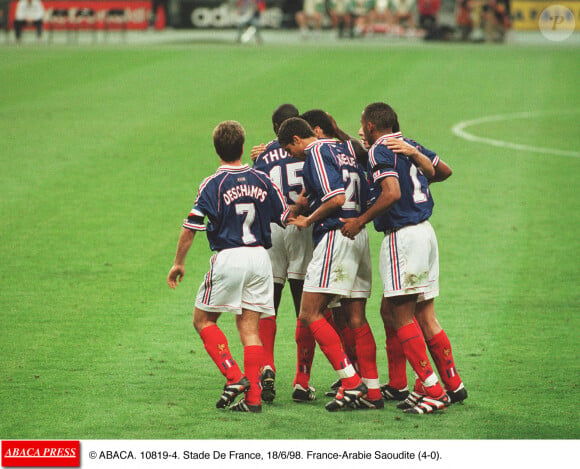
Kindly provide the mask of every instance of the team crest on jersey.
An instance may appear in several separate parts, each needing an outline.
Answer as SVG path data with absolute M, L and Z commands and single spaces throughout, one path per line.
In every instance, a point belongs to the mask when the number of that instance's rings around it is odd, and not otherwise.
M 451 349 L 449 348 L 444 348 L 443 351 L 443 353 L 446 357 L 450 355 L 451 353 Z
M 217 347 L 220 352 L 222 352 L 226 349 L 226 345 L 224 344 L 218 344 Z
M 425 360 L 421 360 L 419 363 L 419 364 L 423 369 L 427 367 L 429 364 L 429 362 Z

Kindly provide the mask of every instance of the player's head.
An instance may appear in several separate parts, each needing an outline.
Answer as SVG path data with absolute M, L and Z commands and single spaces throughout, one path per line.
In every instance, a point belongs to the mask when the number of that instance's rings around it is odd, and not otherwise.
M 221 159 L 225 162 L 235 162 L 241 158 L 245 141 L 245 130 L 239 122 L 231 120 L 227 120 L 217 125 L 213 132 L 213 141 L 216 152 Z
M 313 109 L 315 110 L 310 110 L 302 114 L 300 117 L 305 120 L 309 124 L 316 134 L 317 138 L 336 138 L 335 130 L 333 125 L 332 120 L 328 114 L 324 111 L 319 109 Z
M 278 142 L 282 148 L 286 149 L 292 156 L 303 159 L 304 154 L 304 149 L 311 140 L 315 140 L 316 136 L 312 128 L 304 119 L 297 117 L 293 117 L 284 121 L 280 127 L 278 134 Z
M 361 129 L 365 139 L 371 146 L 379 136 L 389 133 L 398 132 L 400 129 L 397 115 L 393 108 L 387 104 L 382 102 L 376 102 L 365 107 L 361 117 Z
M 280 127 L 282 123 L 286 120 L 290 118 L 299 116 L 299 111 L 294 105 L 290 104 L 282 104 L 275 109 L 272 116 L 273 131 L 277 134 Z

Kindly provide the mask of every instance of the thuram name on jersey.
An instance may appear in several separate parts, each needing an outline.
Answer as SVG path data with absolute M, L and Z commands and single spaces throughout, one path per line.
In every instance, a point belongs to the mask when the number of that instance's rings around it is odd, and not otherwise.
M 257 186 L 246 184 L 235 186 L 229 189 L 223 193 L 223 199 L 226 205 L 230 205 L 234 201 L 242 197 L 251 197 L 256 199 L 263 203 L 266 198 L 268 192 Z
M 270 164 L 276 161 L 283 160 L 289 158 L 289 155 L 284 148 L 279 147 L 270 150 L 262 154 L 261 157 L 265 164 Z

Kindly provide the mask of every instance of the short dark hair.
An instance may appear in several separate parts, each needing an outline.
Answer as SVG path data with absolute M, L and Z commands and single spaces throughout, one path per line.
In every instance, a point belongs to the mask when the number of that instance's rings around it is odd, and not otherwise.
M 296 106 L 292 104 L 282 104 L 275 109 L 272 115 L 272 122 L 274 130 L 277 134 L 277 132 L 283 122 L 289 118 L 295 117 L 299 117 L 299 112 Z
M 216 152 L 223 161 L 228 162 L 233 162 L 241 158 L 243 151 L 243 146 L 245 142 L 245 130 L 239 122 L 231 120 L 221 122 L 221 123 L 216 126 L 213 132 L 213 141 Z
M 304 119 L 297 117 L 286 119 L 282 124 L 278 132 L 278 143 L 283 147 L 293 142 L 293 137 L 296 136 L 303 138 L 315 137 L 315 134 L 310 125 Z
M 313 129 L 318 126 L 327 137 L 332 138 L 336 137 L 335 129 L 333 125 L 332 121 L 328 114 L 324 111 L 319 109 L 313 109 L 315 110 L 310 110 L 302 114 L 300 117 L 307 121 Z
M 399 132 L 400 128 L 397 114 L 391 106 L 382 102 L 378 102 L 367 105 L 363 112 L 363 119 L 372 123 L 380 131 L 385 131 L 390 129 L 393 132 Z

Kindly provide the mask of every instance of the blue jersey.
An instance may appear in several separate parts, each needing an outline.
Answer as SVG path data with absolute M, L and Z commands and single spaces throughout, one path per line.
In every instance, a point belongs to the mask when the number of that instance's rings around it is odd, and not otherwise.
M 435 168 L 439 163 L 440 159 L 436 153 L 419 144 L 419 143 L 411 139 L 405 138 L 403 138 L 404 141 L 417 148 L 421 153 L 429 158 Z
M 387 138 L 402 138 L 401 132 L 380 137 L 369 150 L 369 164 L 368 169 L 373 185 L 373 197 L 381 192 L 380 182 L 387 177 L 397 177 L 401 193 L 400 199 L 384 213 L 375 218 L 374 224 L 377 231 L 395 230 L 406 226 L 418 224 L 426 220 L 431 216 L 434 204 L 429 188 L 428 179 L 407 156 L 395 153 L 389 149 L 384 144 Z M 415 141 L 405 140 L 412 145 L 418 146 Z
M 183 225 L 185 228 L 196 231 L 207 231 L 207 236 L 211 249 L 215 251 L 236 247 L 255 246 L 271 247 L 271 236 L 270 223 L 274 222 L 283 226 L 289 214 L 289 210 L 281 192 L 264 173 L 248 167 L 248 165 L 236 166 L 224 165 L 213 175 L 205 179 L 200 186 L 194 206 Z M 207 224 L 203 223 L 205 215 L 208 219 Z
M 341 194 L 345 196 L 345 203 L 341 208 L 326 218 L 315 223 L 313 227 L 313 239 L 315 246 L 326 232 L 341 228 L 344 224 L 338 219 L 357 217 L 366 210 L 368 199 L 368 186 L 364 170 L 357 161 L 351 143 L 327 139 L 321 139 L 307 146 L 305 150 L 306 158 L 303 170 L 305 187 L 310 207 L 312 212 L 325 202 L 333 197 Z
M 256 159 L 254 163 L 254 168 L 267 173 L 272 181 L 280 188 L 286 199 L 287 204 L 291 205 L 295 203 L 299 195 L 302 191 L 304 187 L 302 173 L 304 162 L 294 158 L 281 147 L 276 139 L 267 144 L 265 151 L 260 154 Z

